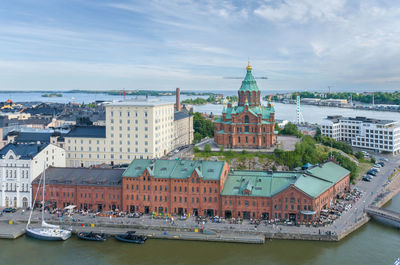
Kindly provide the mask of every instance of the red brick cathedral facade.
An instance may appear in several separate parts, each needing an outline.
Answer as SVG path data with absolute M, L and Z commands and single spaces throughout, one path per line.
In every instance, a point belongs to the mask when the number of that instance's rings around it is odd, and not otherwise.
M 230 102 L 227 107 L 223 109 L 222 117 L 217 119 L 214 124 L 214 141 L 219 145 L 230 148 L 268 148 L 275 144 L 276 136 L 274 132 L 275 119 L 273 107 L 269 102 L 267 106 L 263 106 L 260 101 L 260 91 L 252 74 L 252 68 L 249 64 L 246 68 L 247 73 L 238 92 L 238 97 L 239 101 L 237 106 L 233 106 Z

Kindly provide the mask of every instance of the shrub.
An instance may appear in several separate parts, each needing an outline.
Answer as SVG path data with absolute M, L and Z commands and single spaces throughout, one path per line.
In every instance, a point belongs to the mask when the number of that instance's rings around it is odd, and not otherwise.
M 363 153 L 360 151 L 358 151 L 355 155 L 356 158 L 359 159 L 363 159 L 364 157 Z
M 204 151 L 209 153 L 210 151 L 211 153 L 211 148 L 210 144 L 206 144 L 204 147 Z

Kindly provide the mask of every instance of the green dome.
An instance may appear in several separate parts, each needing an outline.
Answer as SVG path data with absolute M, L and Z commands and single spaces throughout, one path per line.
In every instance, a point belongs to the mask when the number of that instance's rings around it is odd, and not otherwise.
M 239 90 L 240 91 L 259 91 L 256 81 L 252 74 L 252 68 L 249 64 L 246 68 L 247 69 L 247 73 L 245 77 Z

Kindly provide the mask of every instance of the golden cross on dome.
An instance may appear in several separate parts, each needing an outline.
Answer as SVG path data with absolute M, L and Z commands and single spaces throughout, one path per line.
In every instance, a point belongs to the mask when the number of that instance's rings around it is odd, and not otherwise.
M 248 59 L 248 64 L 246 68 L 246 70 L 252 70 L 252 65 L 251 67 L 250 62 Z

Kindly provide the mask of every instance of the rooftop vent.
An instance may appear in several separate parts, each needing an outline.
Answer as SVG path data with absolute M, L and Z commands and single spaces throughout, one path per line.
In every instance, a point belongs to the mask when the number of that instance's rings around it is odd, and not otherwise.
M 214 169 L 208 169 L 207 172 L 214 172 Z
M 259 187 L 256 187 L 255 190 L 261 190 L 263 188 Z
M 141 170 L 143 168 L 139 166 L 134 169 L 136 170 Z
M 235 187 L 232 188 L 238 190 L 241 188 L 239 186 L 235 186 Z
M 161 171 L 166 171 L 167 169 L 168 168 L 165 167 L 161 168 Z

